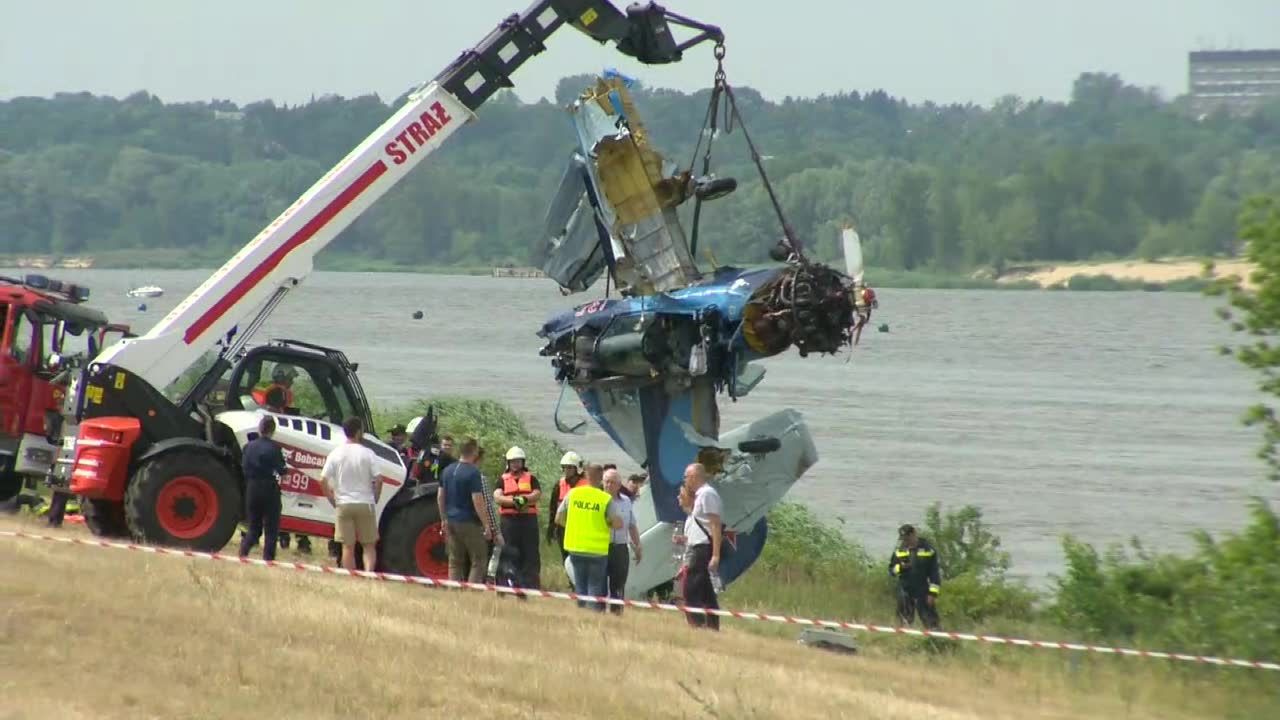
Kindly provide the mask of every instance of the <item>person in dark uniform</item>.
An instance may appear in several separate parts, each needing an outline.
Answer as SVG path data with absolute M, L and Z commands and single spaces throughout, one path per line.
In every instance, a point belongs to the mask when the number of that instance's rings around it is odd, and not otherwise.
M 389 437 L 388 444 L 408 462 L 412 456 L 412 450 L 408 443 L 408 438 L 405 424 L 397 424 L 387 430 Z
M 939 621 L 936 603 L 941 583 L 938 558 L 935 548 L 925 539 L 920 537 L 914 527 L 910 524 L 899 527 L 899 544 L 889 559 L 889 574 L 898 580 L 897 599 L 897 614 L 901 625 L 912 625 L 917 611 L 923 624 L 928 630 L 938 629 Z
M 53 489 L 48 516 L 48 523 L 50 527 L 57 528 L 62 527 L 67 510 L 69 501 L 73 499 L 72 495 L 59 489 Z
M 246 485 L 246 513 L 249 527 L 248 533 L 242 536 L 239 552 L 241 558 L 246 557 L 261 535 L 265 533 L 263 548 L 263 559 L 269 561 L 275 558 L 282 506 L 278 477 L 286 471 L 286 464 L 280 447 L 272 439 L 276 426 L 275 420 L 269 414 L 261 419 L 258 426 L 259 434 L 244 447 L 242 464 Z

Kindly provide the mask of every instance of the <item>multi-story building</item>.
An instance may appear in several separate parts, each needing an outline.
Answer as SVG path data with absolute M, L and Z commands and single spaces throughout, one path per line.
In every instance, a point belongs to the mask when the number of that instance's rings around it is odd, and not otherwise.
M 1189 53 L 1189 89 L 1192 111 L 1198 116 L 1210 113 L 1221 106 L 1233 113 L 1247 113 L 1261 105 L 1280 100 L 1280 49 L 1267 50 L 1199 51 Z

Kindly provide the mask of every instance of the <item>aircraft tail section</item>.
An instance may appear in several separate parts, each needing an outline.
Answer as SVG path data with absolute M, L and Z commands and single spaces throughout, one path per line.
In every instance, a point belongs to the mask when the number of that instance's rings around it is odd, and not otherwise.
M 741 576 L 760 556 L 767 534 L 767 514 L 818 459 L 817 448 L 801 413 L 786 409 L 739 427 L 716 439 L 696 429 L 710 420 L 707 407 L 695 391 L 666 396 L 660 383 L 639 388 L 605 391 L 595 389 L 580 391 L 588 412 L 621 448 L 649 471 L 649 490 L 636 501 L 635 511 L 644 550 L 643 562 L 632 566 L 627 588 L 629 596 L 640 595 L 672 578 L 678 569 L 678 550 L 670 543 L 674 529 L 683 525 L 686 515 L 677 502 L 685 465 L 695 457 L 706 466 L 724 503 L 725 541 L 730 547 L 723 551 L 721 575 L 726 584 Z

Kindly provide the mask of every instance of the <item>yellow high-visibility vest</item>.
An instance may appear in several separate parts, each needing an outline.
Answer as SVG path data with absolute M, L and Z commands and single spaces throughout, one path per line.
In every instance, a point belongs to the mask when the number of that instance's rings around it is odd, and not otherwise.
M 563 549 L 568 552 L 586 555 L 608 556 L 611 533 L 607 516 L 607 507 L 612 498 L 610 494 L 600 489 L 587 485 L 573 488 L 568 495 Z

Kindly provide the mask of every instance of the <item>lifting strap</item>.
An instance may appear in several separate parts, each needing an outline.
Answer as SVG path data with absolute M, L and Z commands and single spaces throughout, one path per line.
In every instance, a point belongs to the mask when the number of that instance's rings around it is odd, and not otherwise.
M 727 106 L 723 112 L 725 133 L 731 133 L 735 125 L 740 126 L 750 154 L 783 232 L 785 246 L 790 255 L 789 259 L 805 264 L 807 260 L 803 256 L 801 246 L 786 218 L 763 164 L 762 158 L 754 144 L 739 111 L 731 86 L 728 84 L 723 66 L 725 47 L 723 42 L 718 42 L 713 50 L 717 63 L 711 96 L 703 126 L 690 163 L 690 175 L 702 144 L 703 136 L 707 138 L 707 146 L 703 157 L 702 176 L 707 176 L 710 172 L 711 151 L 716 132 L 721 101 Z M 690 243 L 690 254 L 696 257 L 697 243 L 702 200 L 699 196 L 695 201 Z

